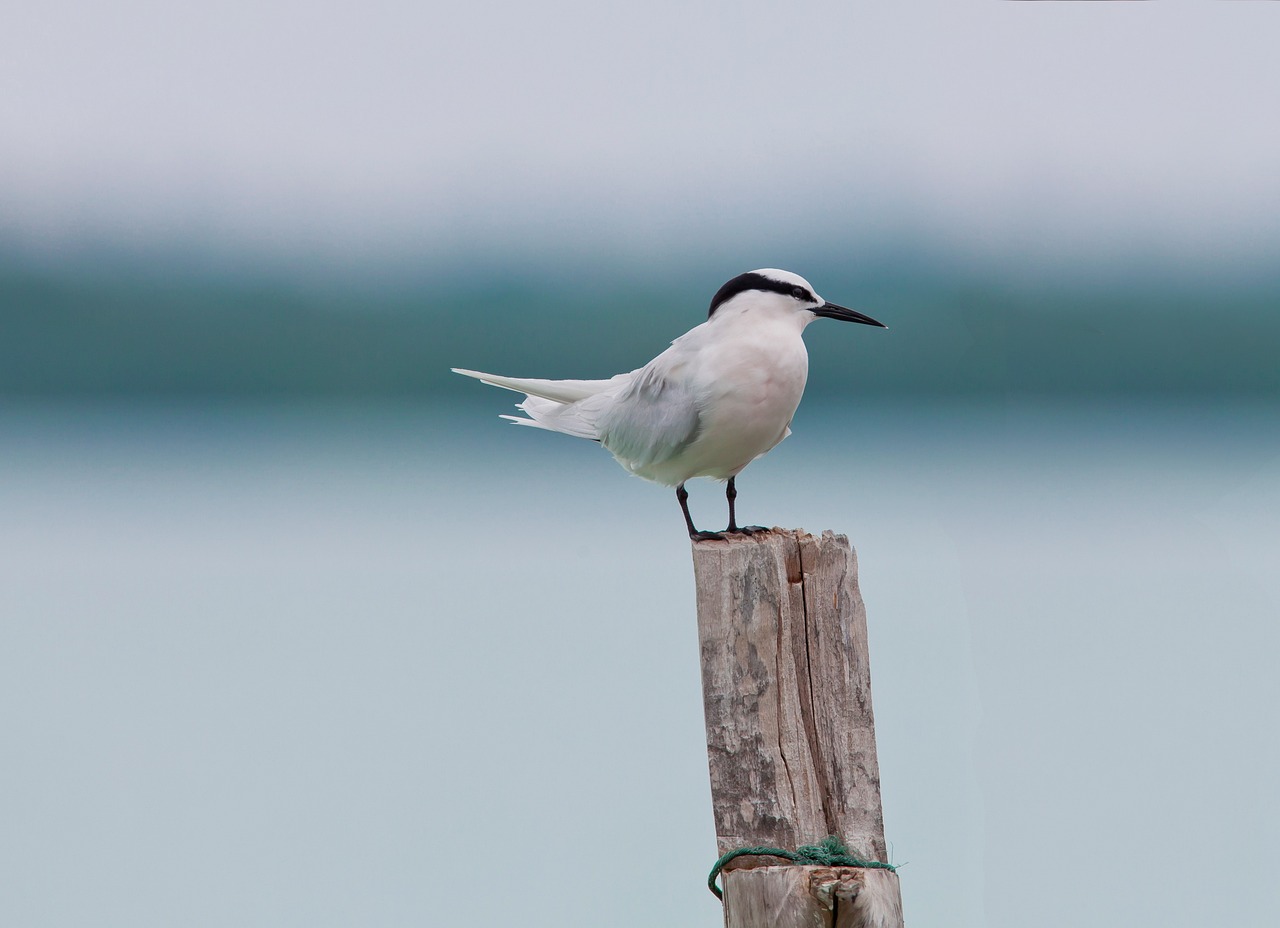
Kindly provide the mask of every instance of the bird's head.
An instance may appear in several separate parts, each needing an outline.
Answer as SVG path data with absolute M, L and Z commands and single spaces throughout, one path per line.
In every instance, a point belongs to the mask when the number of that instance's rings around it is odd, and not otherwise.
M 881 327 L 887 326 L 859 312 L 830 303 L 818 296 L 808 281 L 796 274 L 781 269 L 765 268 L 741 274 L 725 283 L 714 296 L 710 305 L 708 318 L 715 318 L 717 314 L 766 313 L 797 316 L 804 325 L 818 317 L 829 318 Z

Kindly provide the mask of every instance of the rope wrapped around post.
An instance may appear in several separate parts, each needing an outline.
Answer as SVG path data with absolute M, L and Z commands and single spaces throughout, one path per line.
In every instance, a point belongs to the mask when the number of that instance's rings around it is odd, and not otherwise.
M 852 855 L 837 836 L 829 836 L 818 844 L 801 846 L 794 851 L 769 847 L 752 847 L 736 849 L 725 854 L 717 860 L 708 877 L 708 887 L 715 896 L 723 901 L 723 893 L 716 881 L 723 868 L 734 859 L 745 856 L 770 856 L 782 858 L 801 865 L 837 866 L 885 870 L 896 873 L 897 866 L 885 862 L 861 859 Z

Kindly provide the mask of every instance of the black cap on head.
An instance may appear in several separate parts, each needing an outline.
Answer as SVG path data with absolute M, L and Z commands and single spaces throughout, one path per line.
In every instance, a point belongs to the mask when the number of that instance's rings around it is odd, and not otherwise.
M 752 290 L 774 292 L 786 295 L 809 302 L 819 302 L 814 294 L 807 289 L 798 285 L 774 279 L 754 271 L 741 274 L 725 283 L 712 298 L 708 313 L 709 319 L 721 305 L 741 293 Z

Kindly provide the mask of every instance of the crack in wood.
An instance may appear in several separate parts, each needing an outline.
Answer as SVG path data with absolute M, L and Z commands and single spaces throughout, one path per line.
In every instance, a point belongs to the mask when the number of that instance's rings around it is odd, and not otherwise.
M 776 620 L 777 631 L 775 649 L 775 671 L 774 680 L 779 682 L 783 679 L 782 666 L 783 656 L 790 650 L 784 647 L 784 632 L 785 620 L 783 610 L 783 601 L 780 596 L 777 603 Z M 783 726 L 779 725 L 777 732 L 777 746 L 786 776 L 791 796 L 791 807 L 793 816 L 800 805 L 796 790 L 796 785 L 787 756 L 787 751 L 783 741 Z M 781 685 L 775 685 L 774 690 L 776 709 L 779 719 L 784 716 L 783 693 Z
M 710 774 L 719 853 L 754 845 L 794 848 L 834 833 L 857 855 L 883 860 L 885 851 L 874 735 L 864 607 L 858 591 L 856 557 L 844 536 L 780 530 L 767 535 L 695 543 L 693 547 Z
M 815 841 L 827 835 L 840 835 L 840 829 L 834 813 L 835 809 L 829 771 L 823 757 L 822 740 L 818 733 L 815 703 L 812 645 L 813 635 L 810 618 L 810 597 L 808 591 L 809 573 L 805 565 L 802 539 L 797 531 L 794 536 L 795 557 L 799 567 L 801 602 L 800 628 L 803 644 L 803 674 L 796 672 L 799 686 L 798 701 L 818 791 L 819 812 L 826 827 L 826 833 L 808 838 Z

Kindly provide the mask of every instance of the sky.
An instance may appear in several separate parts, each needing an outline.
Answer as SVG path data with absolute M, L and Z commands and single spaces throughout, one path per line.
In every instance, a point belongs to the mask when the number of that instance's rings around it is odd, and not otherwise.
M 796 238 L 867 251 L 923 239 L 998 262 L 1142 253 L 1245 263 L 1260 260 L 1280 241 L 1279 82 L 1272 67 L 1277 7 L 1264 3 L 843 3 L 603 6 L 584 2 L 448 4 L 267 2 L 90 4 L 63 0 L 9 11 L 0 45 L 0 236 L 32 251 L 58 252 L 90 242 L 144 250 L 176 242 L 270 256 L 303 253 L 356 262 L 388 254 L 437 265 L 478 253 L 678 259 L 691 249 L 716 252 Z

